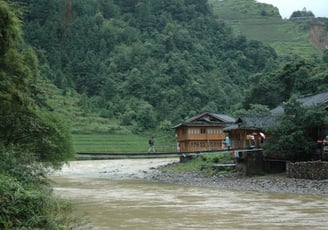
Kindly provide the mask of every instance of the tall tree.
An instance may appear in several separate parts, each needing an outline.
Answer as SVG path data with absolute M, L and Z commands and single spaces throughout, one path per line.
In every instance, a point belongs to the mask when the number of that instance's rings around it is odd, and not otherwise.
M 50 166 L 58 167 L 73 154 L 67 127 L 57 117 L 46 110 L 40 100 L 36 100 L 40 93 L 38 89 L 37 82 L 40 77 L 38 63 L 36 55 L 33 49 L 24 46 L 21 39 L 20 32 L 20 21 L 17 16 L 19 12 L 14 10 L 7 2 L 0 1 L 0 33 L 3 39 L 0 40 L 0 48 L 1 46 L 0 58 L 0 145 L 6 147 L 13 147 L 29 152 L 37 157 L 37 160 L 45 162 Z

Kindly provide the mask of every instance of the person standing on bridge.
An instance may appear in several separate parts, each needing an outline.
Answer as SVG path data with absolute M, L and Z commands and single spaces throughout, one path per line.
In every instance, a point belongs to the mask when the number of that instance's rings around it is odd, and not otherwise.
M 228 133 L 225 138 L 224 143 L 226 149 L 230 150 L 231 146 L 230 145 L 230 141 Z
M 148 153 L 153 152 L 155 153 L 156 152 L 154 144 L 154 140 L 153 135 L 149 140 L 149 142 L 148 140 L 149 146 Z

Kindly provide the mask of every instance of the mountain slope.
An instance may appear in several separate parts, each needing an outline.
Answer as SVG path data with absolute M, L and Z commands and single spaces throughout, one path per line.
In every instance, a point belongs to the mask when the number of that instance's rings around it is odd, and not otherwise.
M 208 0 L 213 9 L 213 12 L 230 25 L 231 25 L 235 33 L 244 35 L 249 38 L 261 41 L 273 47 L 279 55 L 299 55 L 307 57 L 314 55 L 321 55 L 322 46 L 317 46 L 317 43 L 313 42 L 313 37 L 323 37 L 319 34 L 314 34 L 312 25 L 316 27 L 317 23 L 313 24 L 308 21 L 296 20 L 298 21 L 283 20 L 281 17 L 277 8 L 271 5 L 262 3 L 258 3 L 253 0 L 224 0 L 220 1 L 214 0 Z

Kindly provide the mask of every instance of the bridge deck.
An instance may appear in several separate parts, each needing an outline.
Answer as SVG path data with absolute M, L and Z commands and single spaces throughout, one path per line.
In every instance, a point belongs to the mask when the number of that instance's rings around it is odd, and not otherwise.
M 145 153 L 114 153 L 86 152 L 77 152 L 75 155 L 75 159 L 80 160 L 93 160 L 114 159 L 137 159 L 158 158 L 168 158 L 193 156 L 208 154 L 217 154 L 221 153 L 222 154 L 228 152 L 249 152 L 263 150 L 261 149 L 252 149 L 246 148 L 248 149 L 229 149 L 210 151 L 187 152 L 167 152 Z

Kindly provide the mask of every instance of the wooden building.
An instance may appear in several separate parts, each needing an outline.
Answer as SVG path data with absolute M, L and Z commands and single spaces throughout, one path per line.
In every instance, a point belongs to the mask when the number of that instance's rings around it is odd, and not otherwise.
M 262 147 L 263 142 L 267 135 L 265 131 L 268 128 L 276 124 L 276 120 L 275 117 L 284 113 L 283 106 L 279 106 L 272 110 L 271 111 L 271 115 L 264 116 L 258 115 L 246 115 L 242 116 L 237 119 L 235 124 L 225 128 L 224 131 L 228 133 L 231 147 L 235 149 L 239 148 Z M 308 96 L 303 96 L 296 99 L 304 106 L 308 106 L 317 105 L 321 106 L 324 110 L 328 111 L 328 91 Z M 315 131 L 314 140 L 320 139 L 323 140 L 326 134 L 326 127 L 314 127 Z
M 231 117 L 226 115 L 213 113 L 209 112 L 205 112 L 189 119 L 173 127 L 176 131 L 177 143 L 177 150 L 180 152 L 190 152 L 205 151 L 220 150 L 224 148 L 224 142 L 226 135 L 222 129 L 234 123 L 235 119 Z
M 235 149 L 261 147 L 268 135 L 265 133 L 265 129 L 273 125 L 275 121 L 273 116 L 266 116 L 246 115 L 238 118 L 234 124 L 223 129 L 225 133 L 226 131 L 229 136 L 231 148 Z

